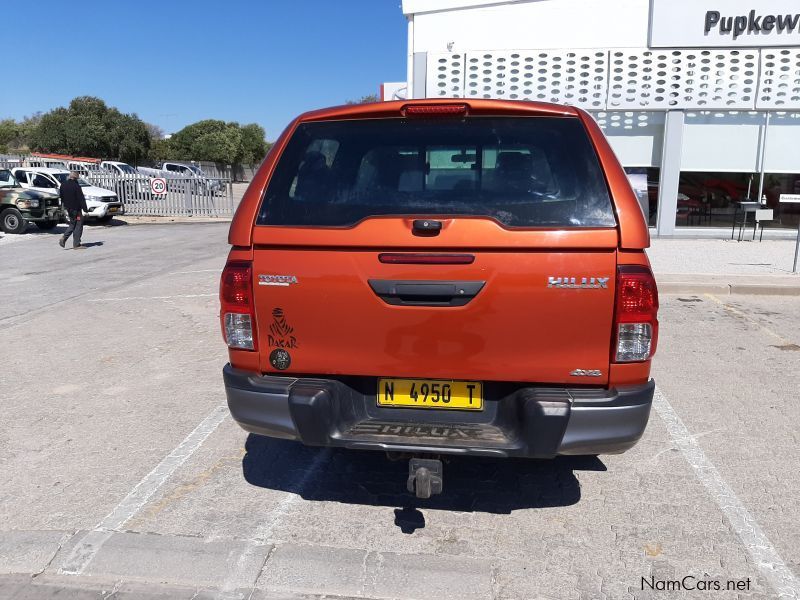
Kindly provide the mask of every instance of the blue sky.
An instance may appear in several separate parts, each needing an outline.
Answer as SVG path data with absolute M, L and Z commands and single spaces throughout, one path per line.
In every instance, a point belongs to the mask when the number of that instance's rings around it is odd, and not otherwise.
M 381 82 L 406 80 L 406 22 L 398 0 L 235 0 L 215 1 L 139 0 L 123 2 L 100 2 L 96 0 L 75 4 L 47 0 L 35 2 L 35 18 L 29 24 L 35 29 L 46 24 L 51 29 L 25 32 L 25 24 L 13 26 L 15 43 L 6 40 L 6 69 L 29 65 L 29 76 L 17 79 L 12 88 L 7 77 L 0 88 L 0 118 L 18 118 L 64 105 L 77 95 L 94 95 L 127 113 L 132 112 L 170 133 L 200 119 L 211 118 L 263 125 L 269 140 L 274 140 L 291 118 L 304 110 L 343 103 L 377 91 Z M 16 46 L 19 51 L 17 60 L 10 60 Z

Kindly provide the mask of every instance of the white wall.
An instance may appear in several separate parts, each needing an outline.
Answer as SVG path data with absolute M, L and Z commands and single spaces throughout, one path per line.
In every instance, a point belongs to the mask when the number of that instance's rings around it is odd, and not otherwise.
M 665 116 L 664 112 L 629 112 L 592 112 L 593 116 L 603 131 L 622 165 L 628 167 L 659 167 L 661 163 L 661 156 L 663 143 Z
M 759 144 L 764 122 L 764 113 L 728 113 L 711 111 L 713 112 L 686 112 L 684 128 L 681 167 L 682 171 L 728 172 L 759 172 Z
M 449 43 L 453 43 L 452 51 L 479 50 L 595 48 L 647 47 L 649 8 L 649 0 L 525 0 L 513 2 L 413 14 L 414 52 L 447 52 Z M 425 5 L 431 8 L 451 5 L 442 0 L 426 0 Z M 420 4 L 407 1 L 403 9 L 417 8 Z
M 774 173 L 800 173 L 800 113 L 773 113 L 770 118 L 770 124 L 767 137 L 765 160 L 766 171 Z

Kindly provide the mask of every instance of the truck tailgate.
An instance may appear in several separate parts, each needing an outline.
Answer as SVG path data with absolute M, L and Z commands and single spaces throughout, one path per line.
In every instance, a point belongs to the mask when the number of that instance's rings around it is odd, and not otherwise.
M 543 248 L 534 242 L 505 251 L 494 248 L 460 248 L 452 243 L 458 236 L 458 226 L 452 226 L 421 252 L 418 239 L 411 238 L 407 247 L 399 247 L 392 234 L 405 219 L 383 219 L 384 240 L 359 247 L 256 245 L 253 265 L 257 325 L 263 372 L 275 371 L 268 359 L 273 348 L 284 348 L 291 354 L 291 372 L 307 374 L 382 376 L 417 378 L 472 379 L 599 385 L 608 381 L 616 269 L 615 231 L 594 231 L 606 247 L 576 248 L 574 240 L 585 238 L 586 231 L 561 232 L 555 247 Z M 470 260 L 469 264 L 394 264 L 386 261 L 385 254 L 417 261 L 426 256 L 455 257 L 452 261 Z M 535 240 L 537 235 L 507 232 L 503 235 Z M 285 229 L 278 237 L 290 242 L 292 235 Z M 264 229 L 260 239 L 275 241 Z

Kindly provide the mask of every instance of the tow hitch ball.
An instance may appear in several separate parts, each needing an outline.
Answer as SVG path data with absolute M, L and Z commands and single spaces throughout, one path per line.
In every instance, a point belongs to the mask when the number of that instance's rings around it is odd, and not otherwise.
M 417 498 L 424 499 L 428 499 L 434 494 L 438 494 L 442 492 L 443 486 L 443 468 L 442 461 L 437 459 L 426 459 L 412 458 L 409 462 L 409 476 L 407 482 L 407 487 L 408 491 L 415 494 Z

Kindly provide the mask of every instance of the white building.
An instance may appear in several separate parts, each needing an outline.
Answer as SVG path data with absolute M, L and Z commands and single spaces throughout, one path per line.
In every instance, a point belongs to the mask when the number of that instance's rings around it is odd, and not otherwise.
M 739 201 L 764 195 L 775 216 L 772 227 L 796 227 L 800 205 L 780 202 L 780 196 L 800 193 L 800 2 L 796 0 L 554 0 L 403 0 L 402 8 L 408 20 L 408 82 L 388 87 L 396 97 L 403 86 L 408 97 L 500 98 L 565 103 L 589 110 L 602 126 L 627 171 L 649 189 L 650 221 L 660 235 L 674 235 L 677 226 L 730 226 Z

